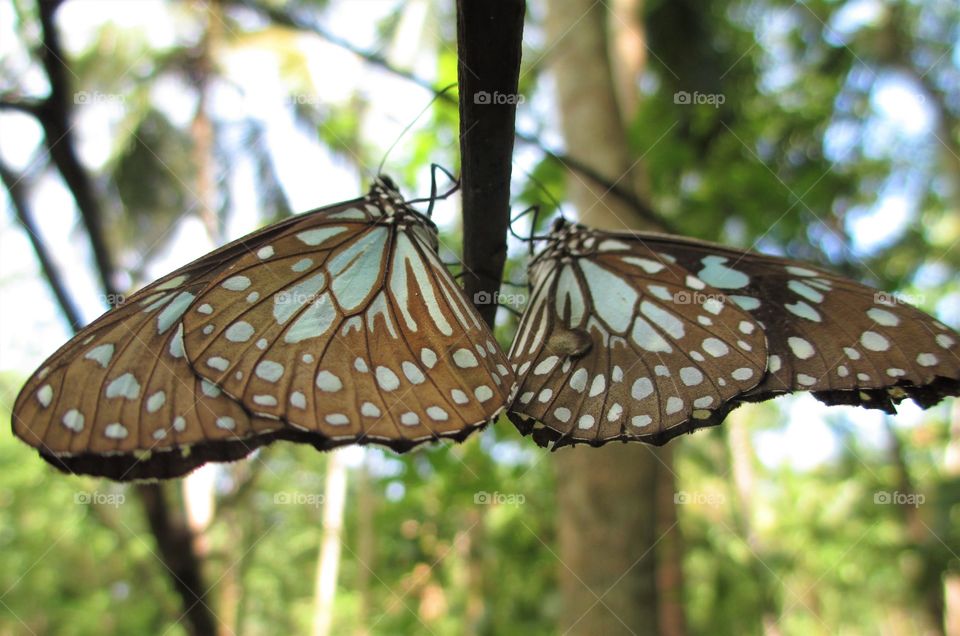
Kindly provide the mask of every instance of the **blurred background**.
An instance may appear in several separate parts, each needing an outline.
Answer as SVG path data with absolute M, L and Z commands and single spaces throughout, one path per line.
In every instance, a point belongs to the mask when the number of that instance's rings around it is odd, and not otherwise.
M 59 474 L 9 433 L 0 434 L 0 634 L 202 634 L 203 612 L 214 617 L 220 634 L 552 634 L 556 633 L 775 634 L 960 634 L 960 400 L 948 400 L 925 412 L 906 402 L 896 418 L 855 408 L 825 408 L 806 395 L 740 408 L 723 426 L 676 439 L 662 450 L 636 445 L 548 452 L 521 437 L 505 418 L 461 445 L 440 445 L 401 456 L 371 447 L 325 454 L 281 442 L 233 465 L 206 467 L 183 481 L 143 488 Z M 363 194 L 389 146 L 399 139 L 384 167 L 410 198 L 429 195 L 431 162 L 458 171 L 457 102 L 433 94 L 457 79 L 455 5 L 434 0 L 256 0 L 213 2 L 0 0 L 0 388 L 0 413 L 5 421 L 22 382 L 50 353 L 122 295 L 226 242 L 277 219 Z M 887 291 L 960 328 L 960 8 L 954 0 L 613 0 L 607 3 L 534 1 L 527 6 L 513 179 L 514 210 L 543 203 L 548 218 L 556 198 L 572 216 L 590 192 L 605 191 L 584 167 L 649 203 L 663 226 L 697 237 L 812 261 Z M 500 302 L 523 309 L 526 245 L 513 239 Z M 454 264 L 462 242 L 456 196 L 436 208 L 444 260 Z M 508 347 L 518 320 L 500 310 L 496 335 Z M 188 546 L 180 571 L 164 533 Z M 532 230 L 527 217 L 514 228 L 522 235 Z M 190 605 L 184 585 L 203 598 Z

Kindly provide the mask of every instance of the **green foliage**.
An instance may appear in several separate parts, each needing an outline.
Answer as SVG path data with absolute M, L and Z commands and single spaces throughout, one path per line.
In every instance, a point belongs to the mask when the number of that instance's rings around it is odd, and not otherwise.
M 190 193 L 180 187 L 188 173 L 174 173 L 170 166 L 185 167 L 191 164 L 189 136 L 170 122 L 162 112 L 151 109 L 145 115 L 128 139 L 128 146 L 120 150 L 114 159 L 113 180 L 123 210 L 116 210 L 110 224 L 113 243 L 128 246 L 139 253 L 161 246 L 170 236 L 169 229 L 192 204 Z

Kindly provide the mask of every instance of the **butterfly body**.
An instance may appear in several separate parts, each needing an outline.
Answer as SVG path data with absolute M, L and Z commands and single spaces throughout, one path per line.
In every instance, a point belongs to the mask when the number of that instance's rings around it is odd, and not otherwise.
M 399 451 L 442 437 L 461 439 L 497 416 L 515 384 L 505 358 L 490 333 L 438 259 L 435 224 L 405 203 L 390 180 L 379 180 L 367 196 L 287 219 L 236 241 L 154 282 L 91 324 L 57 352 L 28 381 L 14 405 L 14 432 L 60 469 L 131 479 L 177 476 L 206 461 L 235 459 L 279 438 L 300 441 L 325 449 L 348 443 L 380 443 Z
M 740 402 L 761 400 L 804 389 L 830 404 L 857 404 L 892 412 L 896 403 L 909 396 L 925 407 L 960 391 L 960 338 L 943 324 L 868 287 L 802 263 L 738 250 L 707 242 L 662 234 L 600 231 L 559 220 L 548 235 L 546 247 L 530 262 L 531 298 L 509 356 L 522 383 L 509 415 L 522 432 L 533 432 L 538 442 L 602 444 L 614 440 L 637 440 L 660 444 L 683 432 L 719 423 Z

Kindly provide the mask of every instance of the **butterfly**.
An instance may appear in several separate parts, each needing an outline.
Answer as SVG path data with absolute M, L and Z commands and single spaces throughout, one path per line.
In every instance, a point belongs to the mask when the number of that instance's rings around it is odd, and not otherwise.
M 516 382 L 507 360 L 488 328 L 438 258 L 438 230 L 428 217 L 407 204 L 390 178 L 380 176 L 366 196 L 282 220 L 224 246 L 146 286 L 90 324 L 59 349 L 26 381 L 13 409 L 13 432 L 60 470 L 126 480 L 176 477 L 206 462 L 235 460 L 277 439 L 308 443 L 323 451 L 347 443 L 379 443 L 402 453 L 418 444 L 444 437 L 460 440 L 496 418 L 510 400 Z
M 600 231 L 558 219 L 546 238 L 546 246 L 529 264 L 531 295 L 508 356 L 521 384 L 508 415 L 523 434 L 531 434 L 540 445 L 587 443 L 597 446 L 613 440 L 637 440 L 660 445 L 681 433 L 717 424 L 739 403 L 764 400 L 793 391 L 810 391 L 824 403 L 858 405 L 895 413 L 895 404 L 908 397 L 927 408 L 947 396 L 960 395 L 960 337 L 941 322 L 887 294 L 801 262 L 734 249 L 713 243 L 663 234 Z

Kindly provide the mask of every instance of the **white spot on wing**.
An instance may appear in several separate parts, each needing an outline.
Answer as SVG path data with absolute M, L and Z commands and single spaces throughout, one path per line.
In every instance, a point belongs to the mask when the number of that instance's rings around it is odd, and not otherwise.
M 156 392 L 149 397 L 146 404 L 147 411 L 150 413 L 154 413 L 160 409 L 164 404 L 166 400 L 166 396 L 165 392 L 161 390 Z
M 633 384 L 631 390 L 631 394 L 634 399 L 639 400 L 644 399 L 653 393 L 653 385 L 650 379 L 645 377 L 643 377 L 636 380 Z
M 872 351 L 880 352 L 888 350 L 890 346 L 889 341 L 883 336 L 873 331 L 866 331 L 861 335 L 860 342 L 865 348 Z
M 173 299 L 157 316 L 157 324 L 158 334 L 163 334 L 183 315 L 195 298 L 194 294 L 187 292 L 179 292 Z
M 345 225 L 312 229 L 301 232 L 296 235 L 297 239 L 309 246 L 318 246 L 327 240 L 344 232 L 348 229 Z
M 485 385 L 481 385 L 474 390 L 474 394 L 477 400 L 482 403 L 492 398 L 493 396 L 493 392 L 489 387 Z
M 290 327 L 284 335 L 284 341 L 293 344 L 312 338 L 321 337 L 326 333 L 337 318 L 337 311 L 329 293 L 325 293 L 307 307 Z
M 404 361 L 401 365 L 401 368 L 404 375 L 413 385 L 421 384 L 425 381 L 425 377 L 421 370 L 414 364 L 408 361 Z
M 92 360 L 100 364 L 103 369 L 107 368 L 114 352 L 114 345 L 109 343 L 107 344 L 103 344 L 93 348 L 84 355 L 85 360 L 86 359 Z
M 251 338 L 254 333 L 254 329 L 252 325 L 244 321 L 239 321 L 229 326 L 225 333 L 225 337 L 232 342 L 245 342 Z
M 331 288 L 333 293 L 343 310 L 349 312 L 360 306 L 380 280 L 386 243 L 389 232 L 386 227 L 378 227 L 368 232 L 366 236 L 346 247 L 329 262 L 328 269 L 331 279 Z
M 697 274 L 701 280 L 714 287 L 722 289 L 735 289 L 745 287 L 749 284 L 750 280 L 747 275 L 726 265 L 728 258 L 714 255 L 710 255 L 702 258 L 702 262 L 705 267 Z
M 237 275 L 229 278 L 224 281 L 221 286 L 226 289 L 232 291 L 244 291 L 252 284 L 248 277 L 241 275 Z
M 341 379 L 336 375 L 326 370 L 321 370 L 316 377 L 316 385 L 319 390 L 326 392 L 336 392 L 342 389 L 343 385 Z
M 255 367 L 255 375 L 259 378 L 272 383 L 277 382 L 282 376 L 284 372 L 284 366 L 281 364 L 274 361 L 267 360 L 263 360 Z
M 399 386 L 399 377 L 391 370 L 384 366 L 378 366 L 375 371 L 376 380 L 378 384 L 383 390 L 390 391 L 396 390 Z
M 588 379 L 588 372 L 582 368 L 578 368 L 571 376 L 569 382 L 570 387 L 576 392 L 581 393 L 585 390 Z
M 111 423 L 104 428 L 104 436 L 111 439 L 125 439 L 128 435 L 128 431 L 126 427 L 119 423 Z
M 69 409 L 63 416 L 61 422 L 67 428 L 78 433 L 83 430 L 85 418 L 77 409 Z
M 804 301 L 799 301 L 796 303 L 783 305 L 787 310 L 797 316 L 814 322 L 821 322 L 822 319 L 819 313 L 810 305 Z
M 618 333 L 625 333 L 629 327 L 635 305 L 638 298 L 637 292 L 621 277 L 612 273 L 589 260 L 581 260 L 580 266 L 592 298 L 594 313 L 614 331 Z M 664 287 L 663 291 L 669 295 Z
M 133 400 L 139 397 L 140 389 L 140 385 L 132 373 L 124 373 L 108 384 L 106 388 L 106 397 L 109 398 L 123 397 L 129 400 Z
M 796 357 L 802 360 L 806 360 L 812 358 L 816 352 L 812 344 L 803 338 L 797 337 L 788 337 L 788 344 L 791 350 Z
M 470 368 L 478 366 L 478 362 L 476 357 L 470 349 L 460 348 L 455 351 L 452 357 L 455 364 L 461 368 Z

